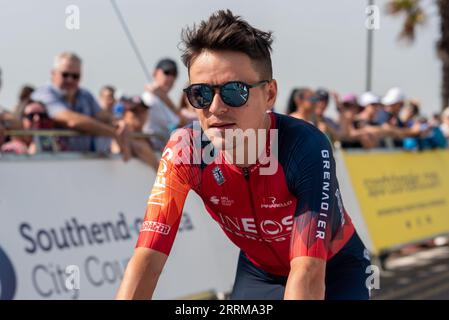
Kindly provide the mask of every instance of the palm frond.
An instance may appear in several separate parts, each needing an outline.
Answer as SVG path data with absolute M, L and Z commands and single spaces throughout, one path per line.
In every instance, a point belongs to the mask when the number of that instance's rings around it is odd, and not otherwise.
M 393 15 L 405 14 L 405 19 L 400 33 L 399 34 L 399 39 L 408 41 L 413 42 L 415 38 L 416 27 L 425 23 L 426 19 L 426 15 L 424 11 L 421 7 L 421 0 L 390 0 L 386 5 L 386 13 Z

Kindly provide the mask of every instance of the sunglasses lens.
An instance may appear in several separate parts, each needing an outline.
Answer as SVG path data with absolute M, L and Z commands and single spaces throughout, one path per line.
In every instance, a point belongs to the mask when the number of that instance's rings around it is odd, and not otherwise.
M 164 73 L 166 76 L 170 76 L 170 75 L 175 77 L 177 76 L 177 72 L 176 72 L 172 70 L 165 70 Z
M 229 82 L 224 85 L 221 89 L 221 97 L 224 103 L 232 107 L 239 107 L 243 105 L 247 102 L 249 95 L 249 89 L 247 85 L 243 83 L 239 82 Z
M 43 113 L 37 112 L 35 113 L 30 113 L 26 115 L 26 118 L 30 120 L 33 120 L 35 115 L 38 115 L 40 119 L 44 119 L 48 118 L 48 114 L 44 112 Z
M 75 73 L 63 72 L 65 73 L 62 73 L 63 78 L 65 78 L 65 79 L 70 77 L 75 80 L 78 80 L 80 77 L 80 75 Z
M 187 92 L 187 96 L 189 101 L 193 107 L 200 109 L 207 108 L 211 103 L 213 99 L 214 92 L 212 88 L 208 86 L 203 84 L 198 84 L 200 85 L 193 85 L 188 88 Z

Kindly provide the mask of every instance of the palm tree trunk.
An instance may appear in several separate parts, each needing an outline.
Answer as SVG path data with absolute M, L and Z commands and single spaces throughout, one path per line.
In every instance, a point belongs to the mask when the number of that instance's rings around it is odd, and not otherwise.
M 449 0 L 438 0 L 437 2 L 439 7 L 441 31 L 441 37 L 437 44 L 438 55 L 442 61 L 442 86 L 441 90 L 442 98 L 442 108 L 448 107 L 449 103 Z
M 442 71 L 442 86 L 441 90 L 442 104 L 442 110 L 448 106 L 449 106 L 449 63 L 445 62 L 443 62 Z

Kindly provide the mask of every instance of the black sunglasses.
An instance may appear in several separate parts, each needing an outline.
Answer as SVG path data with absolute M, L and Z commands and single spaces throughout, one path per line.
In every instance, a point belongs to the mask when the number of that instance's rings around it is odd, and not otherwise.
M 194 108 L 201 109 L 209 108 L 214 98 L 216 91 L 218 87 L 220 96 L 223 102 L 231 107 L 241 107 L 249 100 L 249 89 L 271 82 L 268 80 L 262 80 L 252 85 L 239 81 L 231 81 L 221 85 L 197 84 L 193 84 L 183 90 L 185 92 L 190 103 Z
M 172 70 L 163 70 L 163 73 L 167 76 L 171 75 L 172 76 L 176 77 L 177 76 L 177 72 Z
M 320 101 L 319 97 L 317 96 L 312 96 L 306 99 L 311 103 L 316 103 Z
M 41 118 L 39 119 L 46 119 L 48 118 L 48 114 L 45 112 L 31 112 L 33 113 L 29 113 L 24 115 L 28 120 L 32 121 L 35 115 L 37 115 Z
M 70 77 L 75 80 L 79 80 L 80 76 L 80 74 L 78 73 L 63 72 L 61 73 L 63 78 L 66 79 Z

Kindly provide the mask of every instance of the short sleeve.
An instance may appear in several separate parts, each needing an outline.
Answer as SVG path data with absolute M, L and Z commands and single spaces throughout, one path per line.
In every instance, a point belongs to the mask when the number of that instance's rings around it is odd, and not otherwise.
M 67 105 L 55 91 L 51 90 L 51 88 L 47 86 L 40 88 L 33 92 L 31 98 L 36 101 L 42 102 L 46 107 L 48 113 L 51 118 L 53 118 L 59 113 L 68 109 Z
M 299 256 L 308 256 L 327 260 L 335 228 L 344 220 L 344 213 L 338 188 L 338 183 L 336 175 L 335 161 L 333 157 L 332 148 L 326 136 L 318 131 L 311 131 L 310 136 L 300 139 L 294 148 L 289 167 L 294 195 L 297 197 L 297 206 L 295 211 L 290 250 L 290 260 Z
M 142 224 L 136 247 L 145 247 L 153 249 L 169 255 L 177 233 L 180 222 L 185 201 L 188 194 L 198 176 L 194 166 L 188 164 L 176 163 L 179 159 L 179 143 L 174 139 L 170 139 L 162 154 L 155 181 L 150 196 L 149 196 L 144 220 Z

